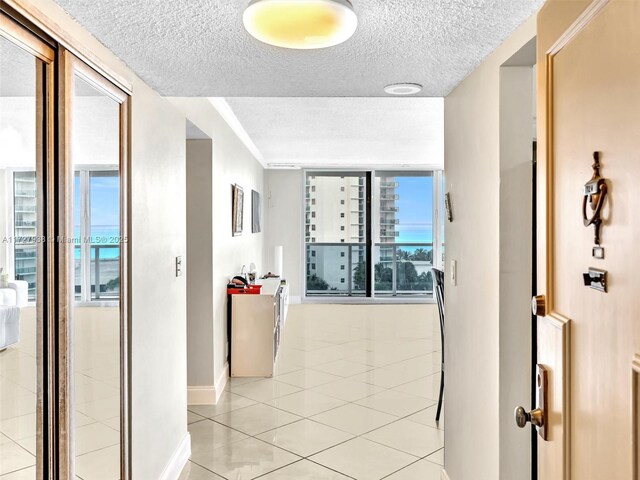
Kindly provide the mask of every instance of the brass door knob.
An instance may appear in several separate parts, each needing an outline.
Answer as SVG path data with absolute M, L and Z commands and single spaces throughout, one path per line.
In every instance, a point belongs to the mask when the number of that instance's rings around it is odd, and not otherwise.
M 531 305 L 532 307 L 532 311 L 533 315 L 540 316 L 546 316 L 546 300 L 544 295 L 533 296 Z
M 520 428 L 525 428 L 528 422 L 537 427 L 541 427 L 544 426 L 544 412 L 540 409 L 535 409 L 528 413 L 522 406 L 516 408 L 515 413 L 515 417 L 516 425 Z

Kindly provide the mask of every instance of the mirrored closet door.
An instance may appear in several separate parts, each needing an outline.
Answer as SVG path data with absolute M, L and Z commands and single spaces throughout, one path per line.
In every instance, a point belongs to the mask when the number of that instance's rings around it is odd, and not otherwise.
M 65 372 L 68 381 L 65 393 L 69 403 L 65 412 L 70 433 L 68 457 L 74 469 L 71 473 L 85 480 L 115 480 L 127 477 L 128 422 L 127 407 L 127 300 L 126 296 L 128 243 L 126 207 L 128 96 L 66 50 L 63 54 L 64 64 L 66 121 L 64 127 L 67 147 L 62 176 L 66 179 L 64 228 L 69 243 L 60 246 L 62 262 L 66 268 L 66 297 L 68 304 L 62 315 L 67 325 L 67 334 L 60 352 L 68 352 L 71 360 Z
M 57 33 L 39 25 L 37 17 L 24 18 L 2 2 L 0 6 L 0 480 L 51 480 L 55 479 L 114 480 L 130 478 L 128 275 L 128 167 L 129 95 L 55 41 Z

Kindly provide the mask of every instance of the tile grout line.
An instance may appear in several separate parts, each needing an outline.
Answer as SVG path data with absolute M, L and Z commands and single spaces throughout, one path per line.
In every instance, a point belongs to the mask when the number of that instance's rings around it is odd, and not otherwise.
M 431 455 L 444 448 L 443 446 L 424 456 L 417 456 L 413 454 L 368 438 L 364 438 L 364 436 L 398 422 L 406 419 L 414 414 L 432 407 L 432 405 L 425 408 L 409 414 L 403 417 L 399 417 L 389 423 L 380 426 L 360 434 L 355 434 L 318 421 L 310 417 L 301 417 L 296 420 L 256 434 L 252 435 L 218 421 L 213 418 L 208 418 L 192 423 L 194 424 L 209 420 L 215 423 L 247 436 L 247 438 L 229 443 L 236 443 L 251 438 L 267 444 L 273 447 L 297 456 L 302 460 L 311 460 L 312 457 L 321 453 L 358 438 L 368 441 L 413 457 L 417 459 L 416 461 L 422 460 Z M 340 431 L 353 436 L 353 437 L 306 456 L 301 455 L 257 437 L 258 436 L 302 421 L 305 420 L 311 421 L 320 425 Z M 267 404 L 259 402 L 253 405 L 233 410 L 222 415 L 252 407 L 258 405 L 266 406 L 292 414 L 292 413 Z M 425 427 L 438 431 L 440 431 L 440 429 L 418 423 L 419 422 L 412 422 Z M 316 414 L 316 415 L 340 408 L 351 403 L 348 402 L 341 406 Z M 377 412 L 379 411 L 361 405 L 357 405 Z M 401 470 L 411 465 L 416 462 L 412 462 L 401 469 Z M 342 472 L 337 472 L 344 475 L 346 475 Z M 216 448 L 223 448 L 224 446 Z M 319 464 L 325 467 L 325 465 Z
M 344 473 L 315 461 L 312 457 L 359 438 L 412 457 L 417 459 L 382 478 L 386 478 L 422 460 L 440 466 L 426 458 L 444 449 L 440 447 L 424 456 L 419 456 L 364 437 L 364 436 L 404 420 L 408 421 L 420 426 L 442 432 L 441 428 L 410 419 L 408 418 L 432 408 L 436 404 L 434 399 L 401 391 L 395 389 L 441 373 L 438 368 L 426 375 L 421 373 L 418 377 L 391 387 L 377 385 L 368 381 L 353 378 L 380 370 L 385 370 L 422 357 L 429 356 L 428 361 L 433 359 L 433 355 L 438 353 L 440 349 L 435 349 L 430 352 L 415 354 L 399 360 L 379 366 L 370 365 L 362 362 L 348 359 L 359 353 L 343 355 L 344 351 L 340 351 L 339 347 L 352 343 L 357 345 L 364 350 L 360 353 L 365 355 L 376 350 L 368 350 L 371 343 L 380 343 L 376 336 L 354 339 L 352 330 L 349 339 L 345 341 L 322 346 L 317 348 L 301 349 L 294 347 L 289 347 L 303 356 L 324 350 L 337 352 L 335 357 L 325 362 L 309 365 L 301 365 L 295 362 L 290 363 L 289 368 L 295 368 L 281 374 L 277 374 L 269 379 L 258 379 L 240 384 L 237 386 L 248 385 L 263 380 L 267 380 L 298 389 L 297 391 L 262 400 L 258 400 L 229 389 L 227 393 L 243 398 L 256 403 L 248 406 L 230 410 L 213 416 L 204 416 L 187 408 L 190 412 L 202 418 L 188 425 L 194 425 L 207 420 L 242 434 L 246 437 L 236 442 L 252 438 L 273 448 L 281 450 L 295 456 L 299 459 L 253 478 L 260 478 L 305 460 L 345 476 L 352 478 Z M 282 429 L 305 420 L 344 433 L 352 437 L 307 455 L 300 455 L 278 445 L 262 439 L 257 436 Z M 249 434 L 223 423 L 219 417 L 256 406 L 266 407 L 298 417 L 297 419 L 274 427 L 266 431 Z M 373 412 L 394 417 L 392 421 L 376 427 L 359 434 L 355 434 L 334 426 L 323 423 L 314 417 L 348 406 L 349 405 L 364 408 Z M 414 398 L 430 404 L 400 416 L 366 405 L 359 403 L 377 395 L 388 391 Z M 326 398 L 341 402 L 341 404 L 334 407 L 316 412 L 311 415 L 301 415 L 278 405 L 280 399 L 294 396 L 304 392 L 311 392 Z M 315 390 L 327 385 L 345 380 L 355 382 L 374 387 L 380 390 L 352 400 L 337 397 Z M 334 377 L 332 380 L 308 387 L 280 380 L 279 377 L 291 374 L 305 375 L 305 370 L 311 374 L 322 374 Z M 335 362 L 346 362 L 351 363 L 367 370 L 345 377 L 328 371 L 324 371 L 318 368 Z M 308 332 L 303 336 L 286 337 L 282 340 L 292 339 L 303 342 L 306 340 L 322 342 L 325 341 L 313 336 L 313 332 Z M 321 338 L 327 338 L 333 335 L 342 335 L 338 329 L 320 331 Z M 193 461 L 193 463 L 225 479 L 225 477 Z M 429 335 L 415 340 L 428 340 L 433 338 Z M 361 335 L 368 333 L 362 328 L 357 328 Z M 424 363 L 429 366 L 429 361 Z M 283 349 L 283 353 L 288 351 Z

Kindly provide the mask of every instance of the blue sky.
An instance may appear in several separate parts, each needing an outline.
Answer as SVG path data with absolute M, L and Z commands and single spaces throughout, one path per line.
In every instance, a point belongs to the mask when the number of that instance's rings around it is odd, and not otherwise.
M 103 177 L 94 177 L 91 178 L 91 218 L 93 226 L 119 226 L 119 177 L 115 176 Z
M 397 205 L 399 208 L 398 217 L 400 222 L 397 228 L 400 234 L 396 241 L 405 243 L 414 242 L 432 242 L 433 190 L 433 177 L 428 176 L 420 177 L 402 177 L 400 176 L 395 178 L 399 185 L 397 191 L 399 198 Z
M 116 176 L 103 177 L 97 176 L 92 176 L 90 181 L 91 201 L 91 219 L 93 227 L 116 227 L 116 232 L 119 227 L 119 178 Z M 74 210 L 76 227 L 80 222 L 80 186 L 79 177 L 76 177 L 74 190 L 75 198 L 75 205 Z

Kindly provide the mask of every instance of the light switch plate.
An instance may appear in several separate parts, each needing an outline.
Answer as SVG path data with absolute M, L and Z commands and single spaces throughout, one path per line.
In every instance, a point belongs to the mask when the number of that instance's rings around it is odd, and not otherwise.
M 178 277 L 182 276 L 182 258 L 181 256 L 177 256 L 175 265 L 176 267 L 176 277 Z
M 450 265 L 450 279 L 452 287 L 457 285 L 457 264 L 456 260 L 451 260 Z

